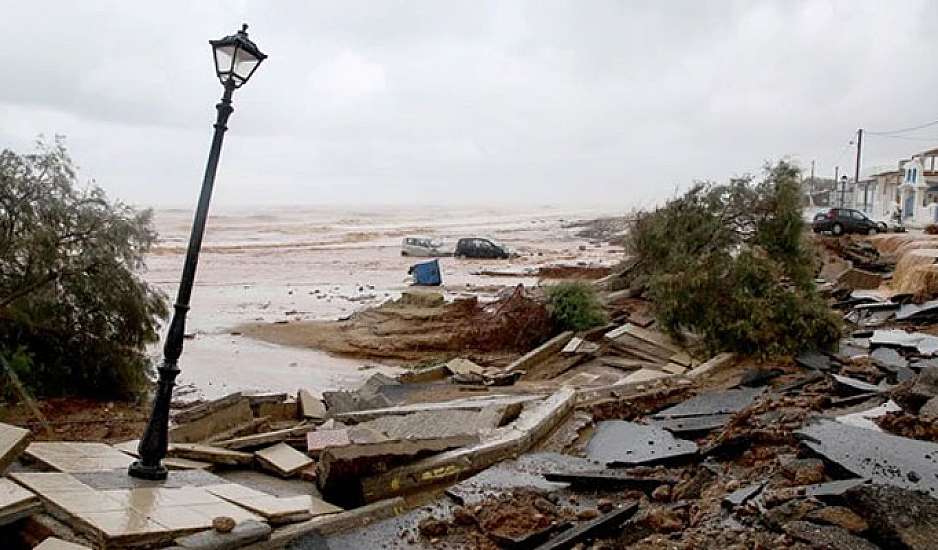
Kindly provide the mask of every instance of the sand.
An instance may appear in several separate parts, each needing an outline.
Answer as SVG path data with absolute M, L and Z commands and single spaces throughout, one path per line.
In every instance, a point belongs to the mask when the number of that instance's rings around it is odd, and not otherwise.
M 407 268 L 419 259 L 400 257 L 400 240 L 407 235 L 429 235 L 453 244 L 461 236 L 491 236 L 519 252 L 522 257 L 510 260 L 476 260 L 440 259 L 447 297 L 474 295 L 484 301 L 493 299 L 498 291 L 517 284 L 536 285 L 536 276 L 492 277 L 472 274 L 483 269 L 522 272 L 525 268 L 562 263 L 611 264 L 619 260 L 621 249 L 607 245 L 599 246 L 575 235 L 577 229 L 565 227 L 569 222 L 618 213 L 540 208 L 511 209 L 473 208 L 290 208 L 217 210 L 209 219 L 187 326 L 189 335 L 181 358 L 178 396 L 189 398 L 215 398 L 234 391 L 295 391 L 302 386 L 314 393 L 357 386 L 376 369 L 359 370 L 377 362 L 333 356 L 308 346 L 304 341 L 269 343 L 244 335 L 236 328 L 247 323 L 264 324 L 304 321 L 331 321 L 396 298 L 407 288 Z M 156 210 L 154 219 L 162 241 L 147 259 L 149 269 L 145 277 L 173 297 L 181 271 L 192 213 L 184 210 Z M 381 365 L 376 370 L 391 374 L 397 369 Z M 153 346 L 153 356 L 158 359 L 160 346 Z

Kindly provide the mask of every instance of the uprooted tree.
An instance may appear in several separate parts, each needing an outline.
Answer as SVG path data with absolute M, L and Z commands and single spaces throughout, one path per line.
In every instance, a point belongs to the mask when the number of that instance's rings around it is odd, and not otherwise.
M 9 150 L 0 151 L 0 358 L 29 388 L 41 395 L 79 394 L 112 397 L 126 397 L 142 387 L 150 368 L 144 349 L 147 343 L 157 340 L 159 319 L 167 314 L 164 296 L 136 275 L 143 266 L 143 256 L 156 240 L 149 210 L 140 211 L 119 202 L 110 202 L 100 187 L 79 185 L 76 170 L 60 138 L 53 143 L 39 143 L 35 152 L 21 155 Z M 0 367 L 0 381 L 8 374 Z
M 641 289 L 653 301 L 660 326 L 682 341 L 686 332 L 698 334 L 708 352 L 726 350 L 764 357 L 831 347 L 840 337 L 840 323 L 814 289 L 815 256 L 805 236 L 800 203 L 798 168 L 783 160 L 766 168 L 760 182 L 751 177 L 736 178 L 725 184 L 700 183 L 655 211 L 640 213 L 624 239 L 627 255 L 625 276 L 632 288 Z

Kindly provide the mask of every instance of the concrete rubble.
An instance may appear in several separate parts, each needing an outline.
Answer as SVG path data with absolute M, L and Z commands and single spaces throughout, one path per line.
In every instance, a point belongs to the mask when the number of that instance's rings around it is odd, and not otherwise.
M 494 361 L 472 354 L 448 356 L 395 377 L 375 373 L 356 390 L 257 395 L 237 393 L 174 412 L 166 465 L 174 467 L 166 482 L 145 482 L 125 476 L 136 451 L 136 441 L 100 442 L 31 441 L 27 430 L 0 424 L 0 512 L 0 533 L 38 542 L 53 536 L 90 548 L 165 547 L 193 549 L 336 548 L 590 548 L 651 547 L 931 548 L 937 538 L 938 422 L 938 336 L 932 335 L 935 306 L 882 298 L 868 288 L 888 279 L 889 262 L 865 245 L 846 248 L 838 276 L 818 282 L 850 324 L 837 351 L 809 351 L 765 365 L 728 353 L 702 356 L 692 335 L 678 343 L 658 328 L 649 304 L 629 291 L 606 299 L 612 320 L 607 327 L 546 335 L 533 349 Z

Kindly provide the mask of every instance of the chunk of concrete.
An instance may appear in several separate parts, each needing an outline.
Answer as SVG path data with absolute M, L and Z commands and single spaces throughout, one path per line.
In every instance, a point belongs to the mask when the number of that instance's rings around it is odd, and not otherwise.
M 938 490 L 938 477 L 932 475 L 938 465 L 938 444 L 911 439 L 851 426 L 828 420 L 819 420 L 794 433 L 803 446 L 859 477 L 868 478 L 874 482 L 908 489 L 921 490 L 933 496 Z
M 479 439 L 478 435 L 455 435 L 422 440 L 414 439 L 392 440 L 328 448 L 322 451 L 317 466 L 317 485 L 325 498 L 348 507 L 364 504 L 364 496 L 359 479 L 386 472 L 396 466 L 419 455 L 433 454 L 478 443 Z
M 642 368 L 624 377 L 621 381 L 622 384 L 631 384 L 654 381 L 672 376 L 671 373 L 659 370 L 646 368 Z
M 571 331 L 565 331 L 552 338 L 543 344 L 525 354 L 521 357 L 510 364 L 506 368 L 506 372 L 527 371 L 532 369 L 549 357 L 561 351 L 564 347 L 573 337 L 574 333 Z
M 169 429 L 169 438 L 172 443 L 187 443 L 204 441 L 216 434 L 230 430 L 242 425 L 253 422 L 255 418 L 249 400 L 238 394 L 233 395 L 195 408 L 182 411 L 175 416 L 177 425 Z
M 284 443 L 279 443 L 256 452 L 255 456 L 262 467 L 283 477 L 290 477 L 294 475 L 303 468 L 312 464 L 313 460 L 303 453 Z
M 751 404 L 763 393 L 764 388 L 742 388 L 720 391 L 706 392 L 672 407 L 660 411 L 653 416 L 656 418 L 677 418 L 710 415 L 735 413 L 745 408 Z
M 736 358 L 735 354 L 728 352 L 723 352 L 713 357 L 707 361 L 687 372 L 686 375 L 688 378 L 695 379 L 703 377 L 732 364 Z
M 359 426 L 369 428 L 382 433 L 390 439 L 427 439 L 464 434 L 480 434 L 489 432 L 498 427 L 504 417 L 504 408 L 490 407 L 479 411 L 467 410 L 425 411 L 402 415 L 387 416 L 359 424 Z
M 915 491 L 887 485 L 863 485 L 850 490 L 845 494 L 846 505 L 864 519 L 869 525 L 869 538 L 884 548 L 906 548 L 912 550 L 923 550 L 935 548 L 938 541 L 938 500 L 931 496 Z
M 287 439 L 295 437 L 302 437 L 316 428 L 311 424 L 302 424 L 296 427 L 249 435 L 217 442 L 212 444 L 227 449 L 233 449 L 237 450 L 260 447 L 284 441 Z
M 308 391 L 304 389 L 299 389 L 297 395 L 297 400 L 300 415 L 304 418 L 318 420 L 322 420 L 328 417 L 325 406 L 321 400 L 315 397 Z
M 175 543 L 180 547 L 189 550 L 231 550 L 242 547 L 248 544 L 267 539 L 271 533 L 272 529 L 267 523 L 250 520 L 236 525 L 233 530 L 227 533 L 221 533 L 213 530 L 197 533 L 176 539 Z
M 0 423 L 0 475 L 2 475 L 6 470 L 29 445 L 31 438 L 30 431 L 26 429 L 4 423 Z
M 679 459 L 687 459 L 697 455 L 698 447 L 694 442 L 675 438 L 671 433 L 663 429 L 651 426 L 647 426 L 625 421 L 612 420 L 600 422 L 597 426 L 596 430 L 586 449 L 586 454 L 589 459 L 604 464 L 609 467 L 648 465 Z
M 252 464 L 254 459 L 253 454 L 207 445 L 184 443 L 171 444 L 167 451 L 167 456 L 182 458 L 215 464 L 231 466 L 248 466 Z
M 525 409 L 512 424 L 499 428 L 491 434 L 487 434 L 480 443 L 431 456 L 406 465 L 397 467 L 385 473 L 363 480 L 362 486 L 365 499 L 369 502 L 393 496 L 422 487 L 462 479 L 500 461 L 523 453 L 553 430 L 571 411 L 575 403 L 577 392 L 571 388 L 564 388 Z
M 324 450 L 333 447 L 347 446 L 353 444 L 349 435 L 348 427 L 338 429 L 320 429 L 307 433 L 307 452 L 312 456 L 317 456 Z
M 730 508 L 734 508 L 743 505 L 752 498 L 759 494 L 766 485 L 767 481 L 760 482 L 743 487 L 724 496 L 722 504 Z
M 836 374 L 831 374 L 831 376 L 838 386 L 849 392 L 876 393 L 883 393 L 888 389 L 853 378 Z

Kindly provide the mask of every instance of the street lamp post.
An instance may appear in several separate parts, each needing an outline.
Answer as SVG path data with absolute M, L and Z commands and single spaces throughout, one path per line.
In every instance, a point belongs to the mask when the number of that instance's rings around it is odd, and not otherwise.
M 166 337 L 163 350 L 163 360 L 158 369 L 158 383 L 149 420 L 138 447 L 139 459 L 129 466 L 129 475 L 142 479 L 161 480 L 167 478 L 167 470 L 161 463 L 167 452 L 168 438 L 169 407 L 176 378 L 179 373 L 178 360 L 182 352 L 187 314 L 221 148 L 228 118 L 233 111 L 231 100 L 234 90 L 246 83 L 260 64 L 266 57 L 248 37 L 246 23 L 236 34 L 210 41 L 213 50 L 216 73 L 224 88 L 224 92 L 220 102 L 216 105 L 217 115 L 215 129 L 192 228 L 182 275 L 172 318 Z

